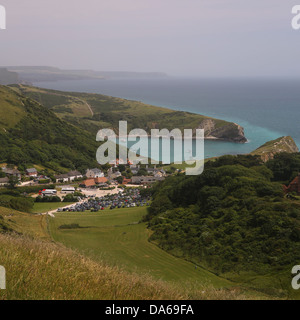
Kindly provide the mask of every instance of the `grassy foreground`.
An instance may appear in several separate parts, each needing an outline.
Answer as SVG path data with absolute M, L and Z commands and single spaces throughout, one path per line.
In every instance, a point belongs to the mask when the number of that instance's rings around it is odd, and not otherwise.
M 6 268 L 6 278 L 7 290 L 0 290 L 0 300 L 65 299 L 81 300 L 86 299 L 125 299 L 132 300 L 141 299 L 145 300 L 158 299 L 239 299 L 252 298 L 247 293 L 246 297 L 239 288 L 228 288 L 218 289 L 206 283 L 202 285 L 191 283 L 183 287 L 181 283 L 173 284 L 169 282 L 155 279 L 150 274 L 129 272 L 118 266 L 113 266 L 106 261 L 94 260 L 74 250 L 67 248 L 63 245 L 51 242 L 47 229 L 46 217 L 23 213 L 0 207 L 1 221 L 19 233 L 0 233 L 0 264 Z M 112 221 L 116 221 L 120 218 L 116 215 Z
M 25 300 L 53 300 L 62 299 L 71 300 L 96 299 L 100 300 L 105 299 L 112 300 L 125 299 L 132 300 L 141 299 L 145 300 L 186 299 L 242 299 L 246 298 L 236 289 L 230 289 L 217 290 L 212 287 L 203 287 L 184 289 L 166 282 L 154 280 L 150 276 L 130 274 L 115 267 L 110 267 L 103 263 L 96 262 L 62 246 L 53 243 L 31 239 L 27 237 L 13 236 L 0 234 L 0 262 L 5 265 L 7 276 L 7 290 L 0 290 L 0 300 L 14 300 L 18 299 Z
M 138 223 L 146 213 L 146 208 L 137 208 L 130 208 L 111 210 L 107 210 L 97 213 L 57 213 L 55 218 L 49 218 L 49 225 L 51 235 L 55 241 L 60 242 L 70 248 L 77 249 L 82 253 L 96 260 L 103 260 L 114 266 L 120 266 L 129 272 L 144 273 L 150 273 L 154 278 L 183 283 L 185 281 L 200 281 L 206 285 L 213 285 L 219 288 L 232 286 L 230 282 L 218 277 L 211 273 L 199 267 L 195 268 L 195 265 L 182 259 L 173 256 L 148 241 L 150 234 L 145 223 Z M 73 225 L 80 225 L 80 228 L 70 229 L 60 229 L 59 227 L 63 225 Z

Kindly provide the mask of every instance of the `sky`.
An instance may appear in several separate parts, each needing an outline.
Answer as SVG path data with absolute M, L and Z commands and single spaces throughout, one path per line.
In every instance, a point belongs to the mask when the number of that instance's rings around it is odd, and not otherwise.
M 6 8 L 7 20 L 7 30 L 0 30 L 0 66 L 19 65 L 41 65 L 54 66 L 66 69 L 90 69 L 102 71 L 120 71 L 165 72 L 172 76 L 215 77 L 300 77 L 300 30 L 294 30 L 291 26 L 293 5 L 300 4 L 300 0 L 253 0 L 249 1 L 233 0 L 80 0 L 0 0 L 0 4 Z

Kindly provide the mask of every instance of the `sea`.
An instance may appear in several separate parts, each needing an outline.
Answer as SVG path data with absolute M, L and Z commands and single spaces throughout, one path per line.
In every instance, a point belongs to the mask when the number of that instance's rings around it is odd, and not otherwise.
M 157 106 L 165 107 L 175 110 L 187 111 L 225 120 L 237 123 L 243 127 L 248 142 L 244 144 L 220 141 L 205 140 L 205 158 L 215 157 L 227 154 L 246 154 L 254 150 L 268 141 L 287 135 L 291 136 L 300 148 L 300 79 L 204 79 L 167 77 L 159 79 L 117 79 L 95 80 L 62 80 L 53 82 L 39 82 L 33 84 L 39 87 L 65 91 L 97 93 L 138 101 Z

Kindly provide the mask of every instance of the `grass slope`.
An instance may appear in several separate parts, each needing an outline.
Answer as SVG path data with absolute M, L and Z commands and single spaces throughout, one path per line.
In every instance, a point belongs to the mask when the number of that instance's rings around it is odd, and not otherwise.
M 286 136 L 270 141 L 269 141 L 252 152 L 251 151 L 251 155 L 257 155 L 261 157 L 264 162 L 265 162 L 273 158 L 275 154 L 286 152 L 284 153 L 295 153 L 299 152 L 299 150 L 295 142 L 292 137 L 288 136 Z
M 5 86 L 0 86 L 0 161 L 18 165 L 37 164 L 58 172 L 65 172 L 71 169 L 78 169 L 83 170 L 90 166 L 96 166 L 96 152 L 99 145 L 95 140 L 95 136 L 88 132 L 72 125 L 60 119 L 49 109 L 32 100 L 21 95 L 10 88 Z
M 12 88 L 22 94 L 35 100 L 51 109 L 61 118 L 95 134 L 101 128 L 112 128 L 117 132 L 120 119 L 128 121 L 129 130 L 136 128 L 143 128 L 149 135 L 151 129 L 158 128 L 160 129 L 165 128 L 171 130 L 175 128 L 183 129 L 190 128 L 194 129 L 199 128 L 206 120 L 206 125 L 211 129 L 205 129 L 206 136 L 211 133 L 217 137 L 227 139 L 242 139 L 237 142 L 245 142 L 237 125 L 233 123 L 196 114 L 168 109 L 145 104 L 138 101 L 134 101 L 97 94 L 66 92 L 44 89 L 33 87 L 19 85 Z
M 246 298 L 254 298 L 258 299 L 270 297 L 254 290 L 217 276 L 210 272 L 200 267 L 195 268 L 194 264 L 182 259 L 173 256 L 168 253 L 149 241 L 150 232 L 146 227 L 146 223 L 138 223 L 145 213 L 145 208 L 131 208 L 109 211 L 107 210 L 100 213 L 60 213 L 56 214 L 56 218 L 49 218 L 49 227 L 52 238 L 56 241 L 62 243 L 70 248 L 79 250 L 79 252 L 97 261 L 104 261 L 113 266 L 117 266 L 131 273 L 140 274 L 148 274 L 155 279 L 167 281 L 191 292 L 196 288 L 202 288 L 204 295 L 214 288 L 215 292 L 221 292 L 224 290 L 230 292 L 235 292 L 236 290 Z M 60 229 L 60 225 L 70 225 L 72 224 L 79 225 L 81 228 L 73 229 Z
M 237 288 L 231 288 L 217 289 L 212 286 L 192 286 L 182 288 L 182 286 L 155 279 L 146 274 L 129 273 L 116 266 L 112 266 L 100 260 L 95 261 L 75 251 L 58 244 L 49 241 L 49 236 L 47 229 L 46 217 L 23 213 L 0 207 L 0 226 L 3 222 L 22 235 L 4 233 L 0 228 L 0 264 L 6 268 L 7 282 L 7 290 L 0 290 L 0 300 L 13 300 L 18 299 L 22 300 L 41 299 L 51 300 L 56 299 L 74 299 L 78 300 L 89 299 L 126 299 L 130 300 L 141 299 L 151 300 L 178 299 L 244 299 L 256 296 L 245 295 Z M 119 218 L 115 216 L 112 222 L 116 222 Z M 106 224 L 110 224 L 107 219 Z

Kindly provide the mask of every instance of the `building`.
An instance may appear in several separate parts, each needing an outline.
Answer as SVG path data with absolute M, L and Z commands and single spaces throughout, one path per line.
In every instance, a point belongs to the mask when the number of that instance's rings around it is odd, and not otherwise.
M 17 177 L 20 182 L 21 179 L 21 175 L 20 171 L 16 169 L 2 168 L 2 170 L 6 175 L 11 176 Z
M 6 186 L 9 182 L 9 178 L 7 177 L 3 177 L 5 178 L 0 178 L 0 186 Z
M 68 174 L 60 174 L 62 175 L 57 175 L 55 176 L 56 182 L 56 183 L 60 183 L 69 182 L 69 178 Z
M 122 184 L 127 185 L 127 184 L 131 184 L 133 182 L 131 181 L 133 180 L 129 179 L 124 178 Z
M 56 182 L 57 183 L 71 182 L 75 180 L 83 177 L 82 174 L 78 171 L 70 171 L 69 173 L 58 175 L 55 176 Z
M 158 170 L 154 173 L 154 177 L 165 177 L 166 175 L 166 171 L 165 173 L 164 169 L 160 169 L 162 170 Z
M 91 188 L 102 187 L 107 185 L 108 179 L 104 177 L 99 177 L 101 178 L 91 178 L 84 181 L 80 184 L 81 187 L 86 188 Z
M 26 175 L 30 177 L 37 177 L 38 173 L 36 169 L 34 168 L 28 168 L 30 169 L 26 169 Z
M 101 186 L 103 186 L 107 184 L 108 180 L 106 177 L 101 177 L 99 178 L 95 178 L 94 180 L 96 185 Z
M 80 187 L 87 188 L 95 188 L 96 186 L 95 179 L 86 179 L 88 180 L 84 180 L 80 185 Z
M 295 192 L 296 194 L 300 196 L 300 172 L 297 177 L 290 183 L 288 187 L 284 186 L 284 189 L 285 193 Z
M 89 178 L 99 178 L 104 177 L 104 173 L 99 169 L 97 168 L 93 168 L 95 169 L 87 169 L 86 173 L 86 177 Z
M 119 171 L 113 172 L 113 170 L 111 167 L 108 171 L 108 180 L 110 180 L 110 181 L 117 178 L 118 177 L 122 176 L 122 175 Z
M 133 184 L 144 184 L 142 185 L 154 183 L 158 181 L 162 181 L 166 178 L 162 177 L 146 176 L 133 176 L 132 179 L 131 178 Z
M 136 175 L 140 169 L 140 165 L 135 166 L 137 165 L 130 165 L 130 168 L 133 175 Z

